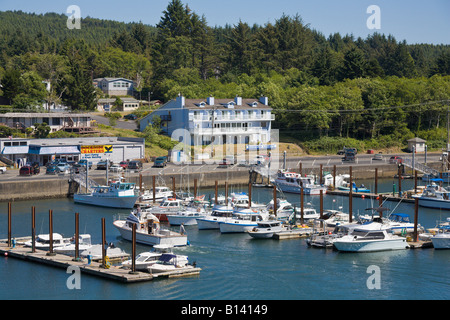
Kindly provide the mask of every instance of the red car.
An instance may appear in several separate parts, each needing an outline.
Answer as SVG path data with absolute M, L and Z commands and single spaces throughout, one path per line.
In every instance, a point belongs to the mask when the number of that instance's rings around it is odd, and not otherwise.
M 118 164 L 124 169 L 127 169 L 128 167 L 129 162 L 127 161 L 122 161 Z
M 401 164 L 403 160 L 401 157 L 397 156 L 393 156 L 389 159 L 389 163 L 394 164 Z

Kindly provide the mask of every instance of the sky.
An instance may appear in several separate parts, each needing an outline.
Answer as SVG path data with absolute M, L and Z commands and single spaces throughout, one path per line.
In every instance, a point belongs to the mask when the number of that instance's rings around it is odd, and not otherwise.
M 299 14 L 304 23 L 328 37 L 332 33 L 338 32 L 342 35 L 349 34 L 364 38 L 375 32 L 387 35 L 391 34 L 399 41 L 405 40 L 409 44 L 419 43 L 442 44 L 450 44 L 450 0 L 220 0 L 181 0 L 200 16 L 204 15 L 209 26 L 222 26 L 226 24 L 235 25 L 241 20 L 251 25 L 256 24 L 263 25 L 267 23 L 273 23 L 284 14 L 291 16 Z M 0 0 L 0 11 L 15 10 L 38 13 L 54 12 L 67 14 L 67 8 L 71 5 L 77 5 L 80 9 L 82 18 L 88 16 L 95 18 L 128 22 L 140 22 L 150 25 L 156 25 L 159 21 L 170 0 L 134 0 L 130 1 L 118 0 Z M 367 20 L 380 22 L 379 29 L 368 29 Z M 379 9 L 379 15 L 373 16 L 374 11 L 366 12 L 370 5 L 376 5 Z

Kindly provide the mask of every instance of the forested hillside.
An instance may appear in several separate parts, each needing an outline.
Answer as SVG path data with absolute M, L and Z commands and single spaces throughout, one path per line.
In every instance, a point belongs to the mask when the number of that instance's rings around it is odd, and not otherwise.
M 92 79 L 100 77 L 126 77 L 138 82 L 136 96 L 146 97 L 152 91 L 152 99 L 168 100 L 180 93 L 189 98 L 205 98 L 211 94 L 219 98 L 239 96 L 246 97 L 268 96 L 277 118 L 275 125 L 285 133 L 307 141 L 321 137 L 341 137 L 375 141 L 381 137 L 389 145 L 418 134 L 429 135 L 439 144 L 445 141 L 438 135 L 429 133 L 445 127 L 450 96 L 450 45 L 409 44 L 392 36 L 376 33 L 364 39 L 339 34 L 325 35 L 302 21 L 301 12 L 292 16 L 282 15 L 273 24 L 249 25 L 244 21 L 222 27 L 211 27 L 201 13 L 192 12 L 187 5 L 178 0 L 171 0 L 156 26 L 86 18 L 81 20 L 81 29 L 70 30 L 66 26 L 67 16 L 53 13 L 41 15 L 18 12 L 0 12 L 0 75 L 3 96 L 9 100 L 15 109 L 30 110 L 44 101 L 63 102 L 76 110 L 92 110 L 100 93 L 92 93 Z M 47 80 L 52 84 L 50 93 L 45 90 L 42 80 Z

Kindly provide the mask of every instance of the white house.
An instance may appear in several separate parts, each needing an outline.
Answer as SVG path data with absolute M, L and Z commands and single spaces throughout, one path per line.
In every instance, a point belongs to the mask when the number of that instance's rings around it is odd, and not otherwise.
M 99 88 L 106 94 L 113 96 L 120 96 L 133 95 L 134 87 L 134 82 L 131 80 L 123 78 L 112 78 L 107 77 L 101 78 L 94 79 L 94 84 Z
M 139 101 L 133 98 L 129 98 L 123 97 L 125 98 L 119 98 L 121 99 L 123 103 L 119 111 L 132 111 L 138 108 L 140 104 Z M 97 105 L 97 110 L 100 111 L 111 111 L 111 109 L 114 105 L 116 99 L 114 98 L 103 98 L 98 100 Z
M 52 113 L 10 113 L 0 114 L 0 124 L 2 124 L 17 129 L 24 129 L 30 127 L 34 127 L 36 123 L 47 123 L 50 127 L 52 132 L 67 128 L 87 128 L 91 127 L 91 118 L 90 114 L 78 113 L 50 112 Z
M 244 99 L 240 97 L 236 97 L 233 99 L 216 99 L 212 96 L 205 99 L 187 99 L 180 95 L 145 117 L 140 122 L 140 130 L 143 131 L 147 125 L 151 124 L 154 116 L 159 116 L 161 123 L 161 128 L 163 132 L 170 136 L 177 129 L 185 129 L 190 135 L 190 141 L 191 145 L 207 145 L 212 142 L 215 144 L 245 144 L 268 143 L 271 139 L 271 123 L 276 117 L 271 113 L 272 109 L 268 104 L 268 97 L 263 97 L 256 99 Z

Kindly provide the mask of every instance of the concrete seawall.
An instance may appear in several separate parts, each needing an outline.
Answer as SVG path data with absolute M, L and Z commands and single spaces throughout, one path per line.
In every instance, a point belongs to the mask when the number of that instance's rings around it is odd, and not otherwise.
M 58 198 L 67 197 L 76 192 L 78 188 L 78 184 L 70 181 L 69 176 L 63 177 L 57 177 L 42 179 L 37 177 L 33 177 L 28 180 L 20 179 L 16 180 L 0 181 L 0 202 L 11 201 L 39 199 Z M 175 178 L 176 189 L 179 189 L 181 183 L 184 187 L 189 183 L 192 192 L 194 184 L 194 179 L 197 179 L 197 186 L 201 188 L 214 187 L 216 179 L 221 189 L 227 180 L 229 186 L 247 186 L 249 182 L 249 172 L 246 170 L 238 171 L 228 170 L 217 171 L 186 174 L 172 173 L 162 176 L 156 177 L 157 181 L 162 178 L 167 186 L 172 187 L 172 177 Z M 396 165 L 382 164 L 377 166 L 367 165 L 352 166 L 352 170 L 354 179 L 370 179 L 375 177 L 375 168 L 378 168 L 378 178 L 391 178 L 396 175 L 398 170 Z M 146 188 L 151 188 L 153 179 L 152 176 L 144 172 L 142 175 L 142 182 Z M 140 175 L 135 173 L 129 176 L 129 182 L 133 182 L 139 185 Z M 304 168 L 304 173 L 319 174 L 319 165 L 314 168 Z M 349 173 L 349 166 L 337 166 L 337 174 Z M 97 177 L 93 176 L 92 179 L 101 184 L 105 184 L 105 177 Z M 332 172 L 333 167 L 327 166 L 323 166 L 323 170 Z M 410 173 L 410 169 L 406 172 Z

